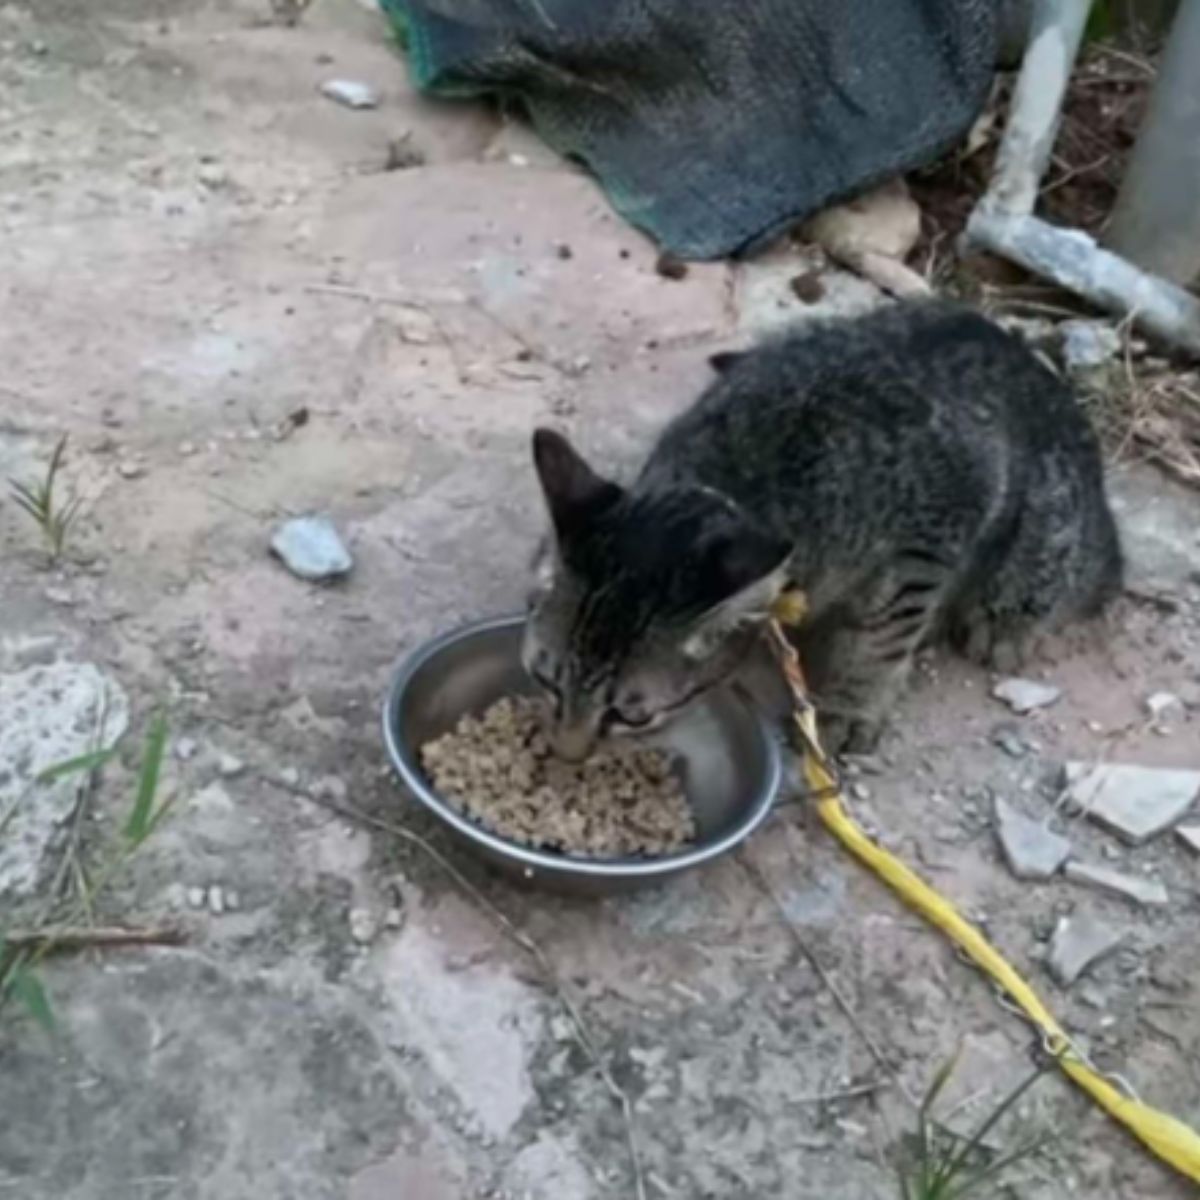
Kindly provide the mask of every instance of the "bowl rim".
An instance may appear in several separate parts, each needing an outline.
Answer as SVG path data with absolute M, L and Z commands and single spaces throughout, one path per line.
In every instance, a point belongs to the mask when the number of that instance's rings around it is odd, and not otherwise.
M 417 673 L 448 646 L 473 635 L 524 626 L 525 615 L 507 615 L 473 621 L 426 640 L 401 658 L 383 705 L 382 718 L 384 739 L 391 761 L 406 789 L 430 811 L 470 841 L 525 868 L 528 874 L 542 872 L 594 878 L 641 878 L 670 874 L 715 860 L 748 839 L 771 813 L 782 782 L 783 767 L 780 747 L 768 729 L 764 718 L 743 695 L 733 697 L 747 708 L 765 761 L 766 778 L 759 795 L 735 827 L 720 837 L 673 855 L 652 859 L 631 858 L 591 859 L 569 856 L 519 845 L 491 832 L 455 811 L 427 782 L 416 756 L 401 741 L 398 718 L 405 692 Z

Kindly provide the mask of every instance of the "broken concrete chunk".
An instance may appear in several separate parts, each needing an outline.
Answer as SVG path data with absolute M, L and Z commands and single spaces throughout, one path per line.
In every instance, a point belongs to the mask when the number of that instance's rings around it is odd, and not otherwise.
M 1200 825 L 1181 825 L 1176 828 L 1176 836 L 1194 852 L 1200 855 Z
M 1140 845 L 1175 825 L 1184 817 L 1200 795 L 1200 771 L 1143 767 L 1119 764 L 1068 763 L 1066 777 L 1070 798 L 1092 818 L 1132 845 Z
M 0 897 L 27 895 L 34 891 L 45 867 L 61 823 L 71 815 L 82 774 L 68 774 L 49 782 L 39 782 L 39 776 L 47 769 L 97 749 L 113 746 L 129 724 L 129 703 L 123 688 L 91 664 L 60 661 L 0 675 L 0 826 Z
M 1040 822 L 1027 817 L 998 796 L 993 804 L 997 835 L 1006 860 L 1012 873 L 1022 880 L 1047 880 L 1058 871 L 1071 853 L 1071 844 L 1067 839 L 1053 832 Z
M 1063 987 L 1070 987 L 1088 967 L 1117 948 L 1124 939 L 1124 933 L 1114 929 L 1093 915 L 1084 913 L 1060 918 L 1050 944 L 1047 966 L 1054 979 Z
M 1024 714 L 1051 705 L 1061 698 L 1061 689 L 1047 683 L 1018 678 L 1009 678 L 998 682 L 992 691 L 993 697 L 1006 703 L 1015 713 Z
M 1126 897 L 1146 906 L 1166 906 L 1169 902 L 1169 896 L 1164 885 L 1157 880 L 1130 875 L 1099 865 L 1076 860 L 1069 860 L 1064 869 L 1067 879 Z
M 285 521 L 275 532 L 271 541 L 271 548 L 293 574 L 310 581 L 321 581 L 345 575 L 351 570 L 353 562 L 331 521 L 325 516 L 306 516 Z
M 360 81 L 341 79 L 332 79 L 321 84 L 320 91 L 324 96 L 353 109 L 370 109 L 378 107 L 380 100 L 378 92 L 369 85 Z

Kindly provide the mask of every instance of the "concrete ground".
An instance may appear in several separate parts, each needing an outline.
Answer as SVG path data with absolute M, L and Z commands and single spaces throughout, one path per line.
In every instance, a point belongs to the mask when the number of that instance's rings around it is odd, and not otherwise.
M 184 945 L 112 948 L 53 958 L 40 969 L 57 1021 L 51 1034 L 10 1006 L 0 1019 L 0 1195 L 35 1200 L 424 1200 L 636 1198 L 626 1122 L 539 965 L 417 846 L 337 818 L 309 797 L 336 799 L 444 842 L 390 781 L 376 710 L 397 654 L 458 620 L 517 607 L 540 514 L 526 443 L 536 421 L 568 427 L 601 461 L 628 470 L 657 426 L 704 384 L 706 354 L 805 309 L 786 284 L 808 261 L 795 249 L 753 264 L 694 266 L 681 281 L 658 276 L 653 248 L 615 217 L 594 185 L 496 113 L 417 100 L 377 15 L 352 0 L 321 0 L 294 29 L 274 22 L 266 0 L 10 0 L 0 14 L 0 476 L 36 477 L 60 434 L 69 434 L 64 480 L 87 501 L 62 565 L 48 568 L 35 525 L 11 503 L 0 504 L 0 697 L 22 697 L 0 719 L 10 777 L 87 747 L 103 679 L 109 731 L 129 719 L 120 757 L 104 769 L 79 826 L 83 860 L 100 870 L 128 809 L 141 737 L 156 706 L 168 709 L 173 745 L 161 794 L 179 797 L 175 811 L 99 898 L 100 921 L 184 925 Z M 966 1129 L 1033 1067 L 1033 1037 L 975 974 L 793 807 L 783 807 L 743 854 L 656 892 L 593 904 L 519 892 L 448 851 L 485 898 L 540 945 L 631 1110 L 646 1197 L 884 1200 L 897 1194 L 892 1162 L 915 1116 L 796 940 L 812 950 L 909 1092 L 920 1095 L 960 1041 L 967 1047 L 945 1108 Z M 1018 883 L 1001 863 L 990 827 L 992 795 L 1046 812 L 1068 757 L 1196 767 L 1200 713 L 1180 707 L 1153 727 L 1143 705 L 1154 691 L 1196 700 L 1200 666 L 1200 503 L 1150 473 L 1115 476 L 1138 586 L 1104 639 L 1057 647 L 1037 668 L 1065 691 L 1056 707 L 1018 719 L 990 697 L 985 674 L 942 657 L 926 663 L 884 753 L 855 778 L 856 808 L 891 846 L 982 923 L 1106 1070 L 1119 1071 L 1150 1102 L 1200 1126 L 1200 865 L 1178 839 L 1131 850 L 1082 821 L 1070 826 L 1079 853 L 1166 882 L 1171 904 L 1148 910 L 1067 882 Z M 997 1192 L 1027 1199 L 1170 1200 L 1194 1193 L 1054 1076 L 1022 1103 L 1015 1125 L 1060 1136 Z M 32 920 L 64 852 L 77 781 L 65 782 L 5 860 L 4 928 Z M 357 560 L 351 578 L 329 589 L 300 583 L 266 553 L 277 520 L 312 509 L 331 514 Z M 1050 981 L 1041 960 L 1059 915 L 1089 911 L 1127 933 L 1123 946 L 1068 992 Z M 317 93 L 333 77 L 367 80 L 383 92 L 378 110 L 352 112 Z M 850 308 L 871 298 L 859 281 L 829 273 L 828 291 Z M 47 734 L 39 713 L 75 714 Z

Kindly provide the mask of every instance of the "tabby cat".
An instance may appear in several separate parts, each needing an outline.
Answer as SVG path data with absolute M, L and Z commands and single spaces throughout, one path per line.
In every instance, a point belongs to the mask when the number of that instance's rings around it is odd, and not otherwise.
M 648 731 L 734 671 L 754 644 L 780 591 L 793 585 L 807 594 L 810 616 L 799 641 L 832 750 L 871 747 L 919 646 L 943 634 L 978 662 L 1014 659 L 1032 628 L 1096 614 L 1121 585 L 1122 556 L 1105 492 L 1097 441 L 1067 386 L 1016 337 L 970 310 L 943 302 L 895 304 L 854 319 L 813 324 L 742 354 L 711 359 L 718 377 L 693 406 L 667 426 L 631 487 L 600 477 L 560 434 L 540 428 L 533 437 L 534 460 L 554 529 L 539 563 L 523 651 L 526 668 L 554 704 L 557 749 L 566 757 L 583 758 L 602 735 Z

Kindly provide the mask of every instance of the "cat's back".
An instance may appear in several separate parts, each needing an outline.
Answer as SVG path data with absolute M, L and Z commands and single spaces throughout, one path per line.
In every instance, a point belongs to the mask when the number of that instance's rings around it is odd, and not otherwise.
M 814 322 L 768 341 L 731 361 L 700 399 L 666 430 L 651 460 L 678 461 L 722 446 L 760 459 L 784 452 L 806 456 L 831 443 L 913 444 L 998 450 L 1000 444 L 1036 452 L 1086 441 L 1091 434 L 1068 388 L 1022 341 L 977 312 L 952 302 L 935 300 L 892 304 L 855 318 Z
M 713 405 L 771 404 L 772 400 L 819 407 L 837 407 L 841 415 L 869 417 L 882 409 L 894 417 L 929 418 L 933 406 L 978 396 L 978 390 L 1002 380 L 1053 387 L 1054 377 L 1020 340 L 975 311 L 945 300 L 895 303 L 854 318 L 814 322 L 784 334 L 739 357 L 710 394 Z M 996 389 L 987 387 L 988 397 L 997 399 Z

